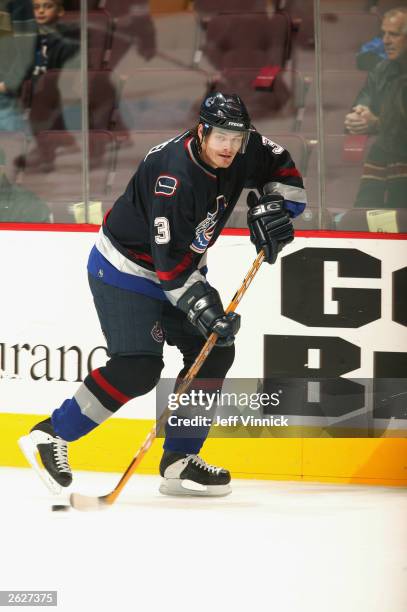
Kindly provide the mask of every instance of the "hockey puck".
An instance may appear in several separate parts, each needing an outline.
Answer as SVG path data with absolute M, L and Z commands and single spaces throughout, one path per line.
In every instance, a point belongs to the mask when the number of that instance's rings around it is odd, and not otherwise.
M 67 505 L 52 505 L 51 509 L 53 510 L 51 511 L 67 511 L 69 510 L 69 506 Z

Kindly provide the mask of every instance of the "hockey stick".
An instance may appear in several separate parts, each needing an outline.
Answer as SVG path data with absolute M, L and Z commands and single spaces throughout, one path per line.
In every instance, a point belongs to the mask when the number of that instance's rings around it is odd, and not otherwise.
M 116 486 L 109 494 L 97 497 L 84 495 L 77 493 L 70 494 L 70 503 L 73 508 L 83 511 L 94 510 L 98 510 L 113 504 L 151 446 L 156 437 L 157 433 L 166 422 L 171 411 L 167 407 L 147 436 L 144 442 L 138 451 Z M 217 339 L 217 334 L 212 333 L 208 339 L 191 367 L 177 389 L 177 394 L 180 395 L 187 391 L 215 344 Z M 226 310 L 227 313 L 235 311 L 243 296 L 248 288 L 261 265 L 264 259 L 264 252 L 261 251 L 252 265 L 241 286 L 235 294 L 231 302 Z

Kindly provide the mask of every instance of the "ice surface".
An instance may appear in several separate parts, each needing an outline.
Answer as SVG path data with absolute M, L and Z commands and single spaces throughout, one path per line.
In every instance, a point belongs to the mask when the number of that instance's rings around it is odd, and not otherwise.
M 232 496 L 218 499 L 168 498 L 158 494 L 159 477 L 135 475 L 113 506 L 100 512 L 81 513 L 72 509 L 68 512 L 51 512 L 51 505 L 64 502 L 50 495 L 31 469 L 0 468 L 1 520 L 0 590 L 58 590 L 58 612 L 107 611 L 125 612 L 163 610 L 172 612 L 272 610 L 278 612 L 407 612 L 407 490 L 394 488 L 265 481 L 234 480 Z M 78 472 L 71 490 L 99 495 L 110 492 L 120 475 Z

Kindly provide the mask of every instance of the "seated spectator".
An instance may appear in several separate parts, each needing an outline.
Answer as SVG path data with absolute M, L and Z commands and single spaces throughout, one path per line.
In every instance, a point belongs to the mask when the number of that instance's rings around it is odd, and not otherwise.
M 22 108 L 19 102 L 19 97 L 23 82 L 26 77 L 27 71 L 32 63 L 37 29 L 31 0 L 10 0 L 6 2 L 2 0 L 0 4 L 1 11 L 0 34 L 0 131 L 17 131 L 23 129 L 24 124 Z
M 384 48 L 388 58 L 378 63 L 368 76 L 366 84 L 359 94 L 351 113 L 346 116 L 345 127 L 348 133 L 356 135 L 373 134 L 377 136 L 367 155 L 359 189 L 355 203 L 355 207 L 378 208 L 399 208 L 407 206 L 406 188 L 407 184 L 407 135 L 406 131 L 407 107 L 407 91 L 406 87 L 407 69 L 407 8 L 399 7 L 384 13 L 382 25 Z
M 65 67 L 78 67 L 80 56 L 80 30 L 79 26 L 58 22 L 64 14 L 63 0 L 33 0 L 33 9 L 38 31 L 34 53 L 31 64 L 26 75 L 26 80 L 31 80 L 31 96 L 35 96 L 35 87 L 38 80 L 48 69 L 61 69 Z M 59 129 L 64 129 L 59 91 L 54 91 L 49 95 L 52 100 L 52 106 L 41 108 L 41 115 L 30 114 L 31 133 L 35 136 L 42 130 Z M 41 166 L 49 171 L 52 169 L 55 152 L 47 150 L 46 156 L 40 149 L 34 149 L 27 158 L 18 158 L 15 163 L 19 168 L 28 164 L 32 166 Z
M 50 223 L 51 219 L 50 211 L 45 202 L 40 199 L 37 195 L 10 182 L 7 177 L 5 169 L 6 163 L 6 157 L 4 152 L 0 147 L 0 222 Z
M 79 26 L 60 23 L 58 22 L 64 14 L 63 0 L 34 0 L 33 3 L 34 14 L 38 29 L 35 52 L 34 61 L 28 73 L 27 77 L 34 80 L 49 69 L 62 69 L 68 61 L 76 57 L 77 59 L 76 65 L 79 65 L 80 37 L 80 31 Z M 72 60 L 69 65 L 72 67 Z
M 383 102 L 384 96 L 391 82 L 405 72 L 406 68 L 407 40 L 407 8 L 399 7 L 386 12 L 383 17 L 382 27 L 384 48 L 388 58 L 378 63 L 368 75 L 366 84 L 358 95 L 352 110 L 345 118 L 345 130 L 351 134 L 370 134 L 378 132 L 378 126 L 379 116 Z
M 355 204 L 356 207 L 377 208 L 407 208 L 407 72 L 390 83 L 383 101 L 383 105 L 379 117 L 377 137 L 368 154 L 365 163 L 360 185 Z
M 15 131 L 24 129 L 23 116 L 19 100 L 24 81 L 31 80 L 34 94 L 36 80 L 48 69 L 59 69 L 65 66 L 67 61 L 79 63 L 79 27 L 58 23 L 64 12 L 62 0 L 21 0 L 7 3 L 8 12 L 4 14 L 7 18 L 2 20 L 4 33 L 0 37 L 0 130 Z M 41 129 L 52 129 L 52 115 L 45 126 L 33 126 L 34 134 Z

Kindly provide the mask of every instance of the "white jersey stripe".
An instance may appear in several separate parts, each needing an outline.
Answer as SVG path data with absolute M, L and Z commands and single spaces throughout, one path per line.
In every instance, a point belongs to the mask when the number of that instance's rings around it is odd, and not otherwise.
M 160 281 L 155 272 L 146 269 L 140 266 L 136 263 L 128 259 L 121 253 L 117 250 L 110 240 L 104 233 L 101 227 L 96 242 L 96 247 L 101 254 L 107 259 L 111 265 L 121 272 L 150 280 L 160 286 Z M 198 269 L 193 272 L 186 281 L 183 286 L 173 290 L 164 292 L 170 302 L 175 305 L 186 290 L 193 284 L 199 281 L 206 282 L 205 278 L 199 270 L 206 266 L 207 254 L 205 253 L 199 261 Z
M 80 408 L 82 414 L 96 423 L 101 424 L 107 419 L 112 416 L 112 412 L 105 408 L 101 403 L 85 385 L 81 385 L 74 396 L 74 398 L 77 402 Z
M 268 194 L 274 193 L 278 193 L 282 195 L 284 199 L 296 202 L 301 203 L 307 204 L 307 199 L 305 190 L 299 187 L 292 186 L 277 182 L 269 182 L 264 187 L 264 192 Z
M 136 263 L 130 260 L 117 250 L 108 237 L 104 233 L 101 227 L 96 242 L 96 247 L 101 254 L 118 270 L 121 272 L 148 279 L 159 285 L 161 284 L 155 272 L 146 269 L 140 266 Z

